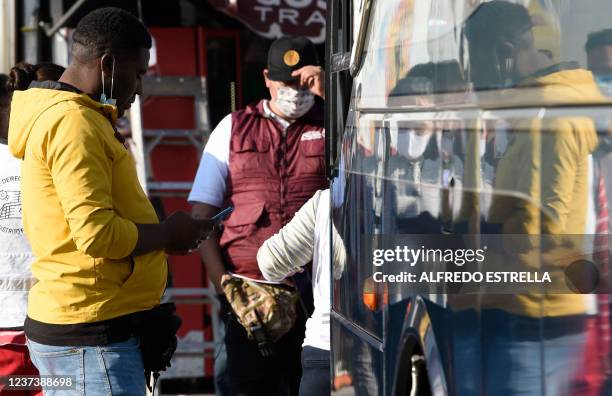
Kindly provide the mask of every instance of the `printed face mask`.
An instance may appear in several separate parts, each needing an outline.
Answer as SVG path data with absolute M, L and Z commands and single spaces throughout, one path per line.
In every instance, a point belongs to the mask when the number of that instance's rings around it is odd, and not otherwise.
M 276 104 L 281 112 L 286 116 L 292 119 L 296 119 L 299 118 L 308 112 L 314 104 L 314 94 L 307 89 L 296 89 L 288 87 L 280 87 L 277 91 Z

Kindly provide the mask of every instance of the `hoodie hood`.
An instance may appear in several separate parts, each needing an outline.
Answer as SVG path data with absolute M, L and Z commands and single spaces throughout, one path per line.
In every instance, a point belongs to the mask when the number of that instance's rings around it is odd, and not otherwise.
M 587 104 L 602 103 L 609 101 L 600 91 L 591 72 L 584 69 L 572 69 L 570 70 L 562 70 L 539 77 L 532 80 L 533 85 L 538 86 L 540 90 L 539 98 L 549 104 L 555 104 L 559 103 L 564 104 L 572 103 L 579 104 L 583 103 Z M 594 123 L 591 127 L 583 128 L 583 132 L 581 135 L 581 147 L 583 153 L 590 154 L 595 150 L 598 144 L 598 138 Z M 591 123 L 591 120 L 587 120 L 582 117 L 581 122 L 587 122 Z
M 109 105 L 105 105 L 95 101 L 85 94 L 61 90 L 61 85 L 56 83 L 57 89 L 37 88 L 33 88 L 23 91 L 15 91 L 12 98 L 9 125 L 9 133 L 8 140 L 9 148 L 12 154 L 19 159 L 23 159 L 31 130 L 38 119 L 45 111 L 58 104 L 64 102 L 72 102 L 77 106 L 81 106 L 90 108 L 98 112 L 108 119 L 113 126 L 117 119 L 117 111 L 116 107 Z
M 535 88 L 535 90 L 527 90 L 532 97 L 524 99 L 545 105 L 558 104 L 604 103 L 610 100 L 602 95 L 595 81 L 593 74 L 588 70 L 577 68 L 572 69 L 564 69 L 540 76 L 531 78 L 524 81 L 520 87 Z
M 478 102 L 482 108 L 508 108 L 515 109 L 528 106 L 545 108 L 553 106 L 609 104 L 611 100 L 601 93 L 592 73 L 587 70 L 579 68 L 575 63 L 561 63 L 542 70 L 531 77 L 524 80 L 516 87 L 506 90 L 495 90 L 478 93 Z M 564 120 L 573 124 L 575 128 L 581 131 L 577 140 L 580 145 L 579 149 L 583 153 L 592 153 L 598 145 L 598 138 L 596 129 L 592 119 L 586 116 L 580 117 L 570 116 L 572 117 L 559 117 L 557 121 Z M 523 125 L 524 129 L 530 127 Z
M 577 67 L 574 63 L 565 63 L 549 67 L 525 79 L 516 87 L 500 90 L 481 91 L 477 92 L 479 105 L 484 108 L 497 108 L 542 107 L 570 105 L 591 105 L 611 103 L 610 99 L 601 93 L 592 73 L 588 70 Z
M 511 103 L 516 106 L 528 104 L 545 107 L 557 105 L 573 105 L 580 104 L 589 105 L 609 102 L 609 98 L 602 95 L 591 72 L 587 70 L 578 68 L 563 68 L 566 64 L 560 64 L 547 69 L 552 71 L 548 73 L 543 72 L 538 75 L 523 81 L 512 96 Z M 589 117 L 571 117 L 572 123 L 579 123 L 581 132 L 579 140 L 581 153 L 590 154 L 595 150 L 598 144 L 598 138 L 595 126 Z

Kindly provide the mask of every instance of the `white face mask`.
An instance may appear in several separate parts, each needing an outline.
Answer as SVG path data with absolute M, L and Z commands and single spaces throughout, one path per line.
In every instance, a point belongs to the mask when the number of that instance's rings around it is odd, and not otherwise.
M 288 87 L 279 87 L 277 90 L 277 96 L 275 102 L 280 111 L 288 118 L 295 119 L 299 118 L 308 112 L 314 106 L 314 95 L 309 89 L 296 89 Z
M 414 129 L 400 129 L 398 136 L 398 151 L 401 155 L 405 155 L 410 160 L 414 161 L 420 159 L 425 151 L 432 135 L 431 133 L 423 134 L 417 134 Z

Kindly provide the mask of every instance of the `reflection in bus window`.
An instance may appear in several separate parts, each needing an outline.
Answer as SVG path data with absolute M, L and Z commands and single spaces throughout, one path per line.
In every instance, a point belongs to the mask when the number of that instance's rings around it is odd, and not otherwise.
M 387 177 L 396 181 L 389 184 L 388 204 L 392 207 L 397 226 L 393 232 L 404 233 L 439 233 L 444 219 L 440 217 L 449 198 L 440 198 L 444 194 L 449 195 L 444 189 L 456 181 L 460 183 L 462 169 L 461 164 L 454 152 L 455 134 L 452 130 L 444 128 L 452 125 L 448 122 L 429 119 L 409 120 L 400 115 L 389 118 L 390 152 L 387 168 Z M 409 106 L 416 109 L 429 109 L 434 106 L 433 95 L 442 92 L 463 92 L 466 87 L 460 66 L 454 60 L 440 63 L 428 63 L 416 65 L 399 81 L 389 94 L 387 101 L 389 106 Z M 455 205 L 460 205 L 460 198 L 454 197 Z
M 362 94 L 358 99 L 357 106 L 365 108 L 383 108 L 389 94 L 412 68 L 431 63 L 450 65 L 434 70 L 434 85 L 457 72 L 450 69 L 460 64 L 462 74 L 472 74 L 473 89 L 491 91 L 486 104 L 499 105 L 504 98 L 502 90 L 510 86 L 523 66 L 520 59 L 517 64 L 506 64 L 507 52 L 524 44 L 524 37 L 513 43 L 507 42 L 512 49 L 500 43 L 487 57 L 472 53 L 465 37 L 470 34 L 465 28 L 465 22 L 474 12 L 481 1 L 464 1 L 430 0 L 414 1 L 388 0 L 382 5 L 375 4 L 367 34 L 365 50 L 366 54 L 361 74 L 369 78 L 362 81 Z M 587 58 L 583 50 L 588 34 L 610 29 L 609 15 L 612 10 L 612 4 L 606 0 L 592 0 L 587 6 L 578 1 L 563 1 L 515 0 L 504 3 L 527 5 L 530 15 L 529 25 L 516 27 L 520 29 L 529 27 L 532 34 L 530 40 L 534 50 L 542 59 L 554 64 L 573 63 L 586 68 Z M 444 105 L 472 103 L 472 98 L 463 94 L 460 88 L 447 84 L 444 91 L 438 90 L 432 101 L 439 105 Z M 512 105 L 529 104 L 529 98 L 515 97 Z M 608 59 L 612 58 L 598 50 L 591 58 Z M 519 22 L 510 14 L 504 29 Z M 503 58 L 504 62 L 491 61 L 496 58 Z M 497 70 L 496 63 L 504 65 Z M 487 36 L 478 35 L 483 41 Z M 574 80 L 573 85 L 582 83 Z M 528 86 L 520 89 L 528 91 Z
M 596 79 L 598 85 L 603 94 L 607 96 L 612 96 L 612 29 L 605 29 L 599 31 L 593 32 L 589 34 L 585 47 L 587 58 L 587 66 L 593 73 Z
M 397 181 L 389 183 L 387 202 L 392 211 L 392 216 L 396 221 L 396 226 L 393 232 L 402 233 L 436 233 L 436 222 L 439 212 L 439 186 L 441 175 L 441 157 L 439 153 L 439 135 L 436 131 L 434 122 L 430 120 L 398 121 L 391 118 L 389 130 L 390 145 L 388 163 L 386 167 L 386 173 L 389 178 Z M 419 65 L 412 69 L 407 76 L 400 80 L 389 96 L 388 102 L 392 103 L 405 98 L 412 101 L 414 106 L 426 108 L 432 105 L 431 98 L 433 91 L 432 81 L 429 77 L 432 65 Z
M 381 378 L 382 364 L 382 356 L 380 352 L 375 350 L 365 342 L 339 326 L 333 326 L 332 333 L 334 337 L 333 341 L 336 346 L 333 358 L 336 363 L 333 368 L 334 374 L 334 379 L 333 388 L 338 391 L 357 396 L 377 396 L 382 395 L 382 388 L 379 384 L 379 378 Z M 348 388 L 352 388 L 352 392 L 347 392 Z
M 381 230 L 380 224 L 383 211 L 383 196 L 382 187 L 387 141 L 380 116 L 357 117 L 355 124 L 350 129 L 353 144 L 351 148 L 343 151 L 341 162 L 351 176 L 345 183 L 343 208 L 334 214 L 335 223 L 340 225 L 338 229 L 339 235 L 345 244 L 347 261 L 346 268 L 359 268 L 359 271 L 344 272 L 340 278 L 335 280 L 335 289 L 341 291 L 333 297 L 333 309 L 351 318 L 362 327 L 376 334 L 382 334 L 382 323 L 374 317 L 380 314 L 380 308 L 368 306 L 365 294 L 372 295 L 375 300 L 380 292 L 377 288 L 381 285 L 372 283 L 373 268 L 369 259 L 369 251 L 364 244 L 363 236 L 379 234 Z M 345 216 L 339 220 L 335 216 Z
M 556 270 L 554 266 L 575 251 L 580 251 L 582 240 L 563 238 L 563 234 L 583 234 L 587 231 L 589 165 L 590 157 L 597 145 L 597 134 L 592 120 L 584 117 L 558 117 L 544 118 L 541 111 L 536 118 L 521 118 L 510 121 L 507 130 L 516 131 L 499 161 L 495 174 L 494 191 L 513 193 L 493 195 L 487 222 L 499 228 L 489 228 L 504 234 L 552 235 L 547 241 L 556 241 L 539 250 L 541 239 L 533 239 L 531 246 L 516 245 L 518 253 L 510 257 L 526 270 L 550 269 L 552 276 L 562 280 L 564 273 L 561 266 Z M 493 327 L 498 336 L 483 343 L 481 353 L 485 356 L 484 375 L 494 379 L 485 384 L 488 394 L 542 394 L 541 373 L 534 374 L 534 369 L 543 367 L 550 394 L 572 394 L 572 384 L 585 342 L 584 327 L 587 301 L 583 295 L 546 294 L 534 292 L 514 295 L 484 295 L 482 315 L 488 318 L 485 324 L 517 323 L 521 327 L 507 333 Z M 523 103 L 545 106 L 551 103 L 602 102 L 602 97 L 590 72 L 573 63 L 555 63 L 551 57 L 537 48 L 534 39 L 532 18 L 523 6 L 502 1 L 494 1 L 480 5 L 467 20 L 465 29 L 471 62 L 469 77 L 476 90 L 519 88 L 497 96 L 506 103 Z M 530 331 L 539 331 L 547 348 L 543 362 L 537 349 L 542 340 L 531 340 Z M 531 354 L 538 367 L 525 366 Z M 476 97 L 486 102 L 492 97 L 487 92 Z M 463 386 L 461 394 L 471 394 L 474 390 Z M 522 384 L 512 379 L 521 377 Z
M 364 356 L 370 369 L 361 378 L 374 375 L 379 392 L 394 394 L 411 374 L 410 367 L 400 365 L 402 354 L 423 355 L 432 394 L 579 396 L 610 394 L 612 351 L 609 294 L 612 276 L 608 235 L 612 227 L 612 117 L 612 2 L 608 0 L 570 1 L 540 0 L 414 0 L 388 0 L 372 2 L 361 69 L 354 77 L 350 114 L 356 126 L 344 132 L 347 192 L 339 219 L 348 225 L 340 232 L 347 247 L 348 264 L 334 287 L 334 309 L 344 320 L 333 323 L 347 352 L 334 354 L 335 363 L 351 367 L 351 353 Z M 569 287 L 562 294 L 537 283 L 511 292 L 484 286 L 468 294 L 439 283 L 420 290 L 411 283 L 374 283 L 373 267 L 365 240 L 379 235 L 403 236 L 402 245 L 413 247 L 421 234 L 450 248 L 455 237 L 465 245 L 483 246 L 497 239 L 506 250 L 491 251 L 483 267 L 497 265 L 501 271 L 549 272 L 555 284 Z M 597 264 L 596 271 L 568 270 L 581 259 Z M 588 283 L 598 276 L 597 289 L 579 289 L 573 281 Z M 351 351 L 355 339 L 374 347 Z M 454 267 L 433 261 L 424 270 Z

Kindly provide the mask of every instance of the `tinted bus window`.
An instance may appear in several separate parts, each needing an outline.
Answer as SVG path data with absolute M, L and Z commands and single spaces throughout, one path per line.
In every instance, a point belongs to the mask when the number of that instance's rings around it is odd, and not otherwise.
M 612 121 L 610 102 L 612 95 L 612 3 L 604 0 L 582 1 L 384 1 L 373 2 L 365 39 L 363 62 L 352 84 L 351 125 L 344 130 L 340 163 L 345 193 L 342 206 L 332 214 L 347 251 L 348 265 L 334 283 L 333 306 L 334 372 L 336 389 L 347 394 L 395 394 L 411 390 L 414 372 L 423 392 L 456 395 L 578 395 L 607 394 L 612 349 L 610 327 L 610 247 L 608 237 L 612 221 L 608 211 L 612 204 Z M 400 281 L 378 281 L 382 275 L 398 275 L 402 266 L 373 263 L 373 250 L 400 245 L 410 248 L 488 249 L 485 259 L 464 267 L 457 259 L 434 258 L 414 273 L 477 271 L 549 274 L 551 281 L 479 283 L 471 286 L 449 282 L 428 282 L 426 286 Z
M 473 13 L 481 2 L 477 1 L 424 0 L 420 1 L 389 0 L 384 2 L 375 2 L 368 27 L 364 60 L 358 83 L 363 93 L 358 99 L 357 106 L 365 108 L 387 108 L 390 93 L 410 71 L 419 73 L 416 69 L 429 66 L 430 70 L 420 72 L 427 75 L 435 86 L 437 104 L 474 103 L 474 95 L 448 95 L 463 89 L 457 78 L 459 73 L 479 91 L 495 91 L 480 98 L 479 104 L 514 106 L 533 104 L 537 91 L 524 86 L 518 88 L 531 93 L 514 97 L 504 89 L 515 86 L 512 81 L 517 73 L 531 74 L 532 67 L 523 68 L 520 64 L 508 65 L 508 71 L 498 63 L 506 63 L 508 51 L 518 51 L 527 43 L 532 42 L 534 50 L 541 55 L 540 66 L 565 64 L 566 68 L 586 68 L 588 61 L 585 45 L 590 34 L 610 28 L 609 17 L 612 13 L 612 3 L 605 0 L 594 0 L 587 3 L 576 1 L 517 1 L 513 3 L 527 5 L 528 20 L 522 20 L 520 15 L 513 15 L 513 19 L 499 30 L 497 24 L 476 23 L 469 27 L 469 21 L 480 13 Z M 499 34 L 502 43 L 490 46 L 487 41 Z M 599 56 L 597 49 L 591 59 L 600 59 L 599 63 L 609 62 L 606 56 Z M 559 97 L 556 101 L 572 104 L 577 100 Z M 527 27 L 531 27 L 528 36 L 520 33 Z M 607 75 L 610 69 L 606 66 L 600 71 Z M 515 32 L 505 32 L 506 28 L 511 29 L 513 23 L 515 27 Z M 584 85 L 583 81 L 575 80 L 572 85 Z M 581 101 L 594 102 L 594 98 L 586 98 Z M 394 106 L 403 104 L 396 99 Z M 483 14 L 482 19 L 493 20 Z M 591 68 L 601 67 L 593 64 Z

